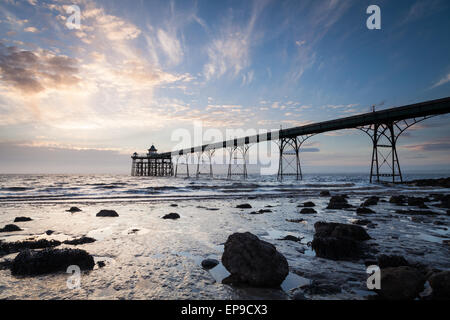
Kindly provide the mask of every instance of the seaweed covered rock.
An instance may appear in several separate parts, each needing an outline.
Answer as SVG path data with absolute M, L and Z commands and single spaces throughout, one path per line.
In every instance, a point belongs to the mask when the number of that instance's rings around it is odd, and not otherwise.
M 335 196 L 331 197 L 329 203 L 327 207 L 327 209 L 341 209 L 350 208 L 351 206 L 347 201 L 345 196 L 339 195 L 341 196 Z
M 315 205 L 313 202 L 309 201 L 304 203 L 303 202 L 303 207 L 307 208 L 311 208 L 316 206 Z
M 99 217 L 117 217 L 119 216 L 117 212 L 113 210 L 100 210 L 102 211 L 98 212 L 96 216 Z
M 377 256 L 377 262 L 378 266 L 382 269 L 396 267 L 405 266 L 409 266 L 409 264 L 406 259 L 402 256 L 398 255 L 390 255 L 382 254 Z
M 360 258 L 364 256 L 364 252 L 367 248 L 362 242 L 371 239 L 365 230 L 365 229 L 358 225 L 334 223 L 318 222 L 314 224 L 315 232 L 313 240 L 311 244 L 313 249 L 318 257 L 320 257 L 335 260 L 351 260 Z
M 31 276 L 51 273 L 61 271 L 66 271 L 69 266 L 74 265 L 78 266 L 81 270 L 92 270 L 95 264 L 92 256 L 84 250 L 76 249 L 45 249 L 41 251 L 26 250 L 19 253 L 13 261 L 11 267 L 11 271 L 13 275 L 20 275 Z
M 0 232 L 5 232 L 3 233 L 9 232 L 13 232 L 22 231 L 22 229 L 16 225 L 12 224 L 7 224 L 9 225 L 5 225 L 3 229 L 2 227 L 0 230 Z
M 397 196 L 391 196 L 391 197 L 389 201 L 390 203 L 398 205 L 405 205 L 407 198 L 403 195 L 399 195 Z
M 433 291 L 432 296 L 435 299 L 443 299 L 447 300 L 450 299 L 450 271 L 442 271 L 444 272 L 439 272 L 432 275 L 428 280 Z
M 14 221 L 15 223 L 20 222 L 27 222 L 32 221 L 32 219 L 28 217 L 16 217 Z
M 168 214 L 162 217 L 162 219 L 168 220 L 166 219 L 175 220 L 180 218 L 180 215 L 176 213 L 172 213 Z
M 229 236 L 225 244 L 222 262 L 231 275 L 222 281 L 223 283 L 246 284 L 257 287 L 279 287 L 289 273 L 289 267 L 286 258 L 270 243 L 261 240 L 256 236 L 251 233 L 248 232 L 244 233 L 235 233 Z
M 308 208 L 304 208 L 299 212 L 302 214 L 313 214 L 317 213 L 316 210 L 315 210 L 312 208 L 306 207 Z
M 399 266 L 401 267 L 386 268 L 381 270 L 381 283 L 380 289 L 376 289 L 375 291 L 380 298 L 388 300 L 410 300 L 415 299 L 424 288 L 425 279 L 423 274 L 417 269 L 407 266 Z
M 10 242 L 0 242 L 0 256 L 4 255 L 18 252 L 27 249 L 37 249 L 52 248 L 61 245 L 61 241 L 53 240 L 39 239 L 41 240 L 34 241 L 28 240 L 24 241 Z
M 69 245 L 79 245 L 83 244 L 92 243 L 96 241 L 97 240 L 89 237 L 83 236 L 83 237 L 71 240 L 66 240 L 62 243 Z
M 377 205 L 379 201 L 379 197 L 375 196 L 372 196 L 370 197 L 363 202 L 362 206 L 365 207 L 369 206 L 373 206 Z

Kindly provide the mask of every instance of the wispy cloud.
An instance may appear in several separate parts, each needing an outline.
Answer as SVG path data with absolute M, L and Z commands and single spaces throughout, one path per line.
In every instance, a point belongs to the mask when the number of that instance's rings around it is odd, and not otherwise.
M 438 81 L 433 85 L 432 84 L 431 88 L 435 88 L 443 85 L 449 82 L 450 82 L 450 73 L 447 74 L 447 75 Z

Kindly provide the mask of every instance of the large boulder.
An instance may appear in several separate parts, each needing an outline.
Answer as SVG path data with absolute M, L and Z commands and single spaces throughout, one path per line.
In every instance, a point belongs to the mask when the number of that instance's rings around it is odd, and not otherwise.
M 381 269 L 381 278 L 380 289 L 375 290 L 380 298 L 388 300 L 410 300 L 415 299 L 424 288 L 425 279 L 423 274 L 418 270 L 414 268 L 406 266 L 402 266 L 398 267 Z
M 365 230 L 365 229 L 357 225 L 334 223 L 318 222 L 314 224 L 315 232 L 313 240 L 311 244 L 313 249 L 318 257 L 320 257 L 335 260 L 352 260 L 360 258 L 364 256 L 364 253 L 367 249 L 363 242 L 363 241 L 371 239 Z
M 342 209 L 349 208 L 352 206 L 347 202 L 346 197 L 341 195 L 342 196 L 335 196 L 331 197 L 329 203 L 327 207 L 327 209 Z
M 248 232 L 244 233 L 235 233 L 230 235 L 225 244 L 222 262 L 225 267 L 231 274 L 228 278 L 224 279 L 222 283 L 245 284 L 257 287 L 278 287 L 284 280 L 289 272 L 289 268 L 287 260 L 282 254 L 278 252 L 274 245 L 260 239 L 251 233 Z
M 450 299 L 450 271 L 442 271 L 444 272 L 439 272 L 432 275 L 428 280 L 432 289 L 432 295 L 434 299 L 446 299 L 446 300 Z
M 382 269 L 396 267 L 405 266 L 409 266 L 409 264 L 406 259 L 402 256 L 398 255 L 390 255 L 382 254 L 377 256 L 377 262 L 378 266 Z
M 119 216 L 117 212 L 113 210 L 100 210 L 102 211 L 98 212 L 96 216 L 99 217 L 117 217 Z
M 24 275 L 29 276 L 45 274 L 61 271 L 66 271 L 69 266 L 74 265 L 78 266 L 82 270 L 92 270 L 95 264 L 93 257 L 84 250 L 74 249 L 45 249 L 41 251 L 37 251 L 27 250 L 20 252 L 12 262 L 11 271 L 12 275 Z

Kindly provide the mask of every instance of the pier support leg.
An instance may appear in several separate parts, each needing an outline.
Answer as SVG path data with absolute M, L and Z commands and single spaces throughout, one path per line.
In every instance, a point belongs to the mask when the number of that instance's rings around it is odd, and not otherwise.
M 248 162 L 248 152 L 251 146 L 252 145 L 246 144 L 246 145 L 230 147 L 227 148 L 230 156 L 229 161 L 228 171 L 227 178 L 230 179 L 234 176 L 240 176 L 244 179 L 248 178 L 247 164 Z
M 188 177 L 189 179 L 189 155 L 181 155 L 176 158 L 175 175 L 175 177 L 177 177 L 181 175 L 184 175 Z M 185 165 L 186 171 L 185 173 L 180 172 L 180 168 Z
M 197 165 L 196 176 L 197 180 L 202 174 L 203 176 L 202 169 L 202 164 L 204 164 L 208 165 L 209 172 L 208 174 L 210 178 L 213 178 L 213 172 L 212 159 L 215 153 L 215 150 L 208 150 L 201 152 L 197 152 Z
M 373 147 L 370 174 L 370 183 L 375 182 L 381 182 L 383 177 L 390 178 L 392 183 L 403 182 L 403 178 L 396 146 L 397 146 L 397 140 L 404 131 L 417 123 L 432 117 L 434 115 L 398 121 L 391 121 L 384 123 L 378 123 L 356 128 L 366 133 L 371 138 Z
M 304 142 L 315 134 L 310 135 L 300 136 L 293 138 L 282 138 L 277 142 L 279 149 L 279 166 L 277 178 L 280 181 L 282 181 L 284 176 L 295 176 L 296 180 L 302 180 L 303 178 L 301 166 L 300 155 L 300 149 Z

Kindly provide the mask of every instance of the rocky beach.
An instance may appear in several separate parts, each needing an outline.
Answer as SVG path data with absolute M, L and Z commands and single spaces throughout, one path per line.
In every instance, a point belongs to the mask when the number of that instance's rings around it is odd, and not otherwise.
M 449 179 L 422 178 L 402 185 L 365 183 L 364 176 L 308 176 L 303 182 L 287 181 L 281 183 L 270 177 L 251 177 L 248 181 L 140 178 L 122 176 L 0 176 L 0 299 L 295 299 L 299 300 L 398 299 L 449 299 L 450 250 L 449 213 L 450 206 Z M 381 269 L 381 290 L 369 290 L 367 286 L 367 267 L 374 265 Z M 80 284 L 76 289 L 68 287 L 67 266 L 76 265 L 81 269 Z

